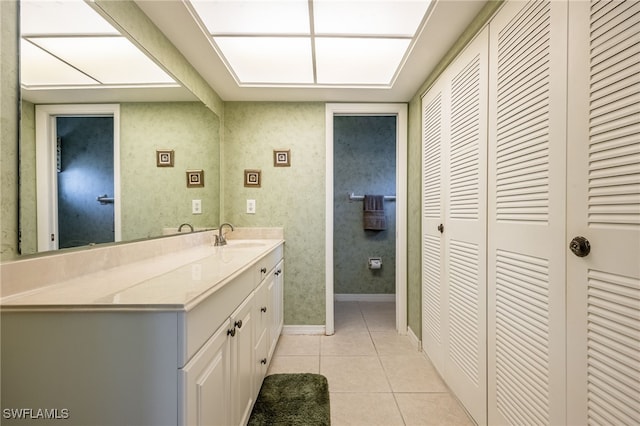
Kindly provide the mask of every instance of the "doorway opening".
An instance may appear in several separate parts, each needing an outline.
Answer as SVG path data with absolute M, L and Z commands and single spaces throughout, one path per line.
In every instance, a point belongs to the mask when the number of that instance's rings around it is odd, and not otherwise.
M 406 267 L 406 196 L 407 190 L 406 167 L 407 145 L 407 104 L 326 104 L 326 250 L 325 254 L 326 274 L 326 310 L 325 333 L 329 335 L 334 334 L 335 329 L 334 314 L 334 304 L 336 296 L 335 282 L 335 251 L 334 232 L 336 224 L 334 206 L 335 195 L 346 197 L 352 194 L 334 194 L 334 172 L 336 167 L 334 147 L 334 126 L 336 117 L 355 117 L 383 117 L 395 119 L 395 181 L 392 186 L 395 190 L 395 194 L 387 194 L 389 202 L 386 208 L 391 209 L 395 220 L 394 236 L 390 236 L 395 242 L 395 261 L 393 265 L 394 275 L 395 294 L 381 295 L 381 299 L 386 299 L 389 295 L 395 302 L 395 322 L 396 330 L 401 334 L 407 334 L 407 302 L 406 298 L 407 290 Z M 363 194 L 354 194 L 357 202 L 362 203 L 359 197 Z
M 37 105 L 35 114 L 37 198 L 37 231 L 38 251 L 42 251 L 121 240 L 120 201 L 119 122 L 119 106 L 108 104 L 90 105 Z

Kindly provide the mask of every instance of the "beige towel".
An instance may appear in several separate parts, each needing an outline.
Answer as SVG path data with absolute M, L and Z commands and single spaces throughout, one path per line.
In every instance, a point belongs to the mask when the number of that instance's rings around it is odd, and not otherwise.
M 365 195 L 363 202 L 363 221 L 365 230 L 386 230 L 386 220 L 384 208 L 384 195 Z

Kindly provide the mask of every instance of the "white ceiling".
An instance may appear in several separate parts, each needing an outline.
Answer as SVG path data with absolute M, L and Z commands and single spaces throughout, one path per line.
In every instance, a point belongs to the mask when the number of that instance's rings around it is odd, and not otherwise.
M 298 101 L 369 102 L 405 102 L 411 99 L 438 62 L 485 4 L 484 0 L 333 0 L 192 0 L 193 4 L 186 0 L 134 0 L 140 9 L 150 18 L 224 101 Z M 135 57 L 125 39 L 96 24 L 77 30 L 74 44 L 87 42 L 82 37 L 93 36 L 88 46 L 118 42 L 129 52 L 128 66 L 108 66 L 116 61 L 104 55 L 91 54 L 91 49 L 74 53 L 61 45 L 71 43 L 63 37 L 53 43 L 47 39 L 56 34 L 48 22 L 40 33 L 31 28 L 28 33 L 34 36 L 23 49 L 23 54 L 44 49 L 74 65 L 86 60 L 86 70 L 77 77 L 99 79 L 99 85 L 92 80 L 79 83 L 82 91 L 74 90 L 73 84 L 58 82 L 54 90 L 47 90 L 44 84 L 32 84 L 25 97 L 36 103 L 43 102 L 80 101 L 87 96 L 98 96 L 93 102 L 172 100 L 194 100 L 193 96 L 175 85 L 167 74 L 158 69 L 154 62 Z M 36 70 L 46 70 L 45 75 L 55 75 L 56 66 L 44 62 Z M 392 19 L 389 4 L 400 13 L 400 19 Z M 123 51 L 110 44 L 105 50 L 113 53 Z M 137 75 L 121 70 L 138 70 Z M 69 0 L 53 0 L 55 4 Z

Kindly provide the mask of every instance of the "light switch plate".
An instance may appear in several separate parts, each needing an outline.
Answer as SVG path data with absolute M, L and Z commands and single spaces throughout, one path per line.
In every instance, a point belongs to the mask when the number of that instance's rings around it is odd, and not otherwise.
M 247 203 L 246 212 L 248 214 L 255 214 L 256 212 L 256 200 L 252 199 L 247 199 Z
M 201 200 L 192 200 L 192 214 L 202 214 L 202 207 Z

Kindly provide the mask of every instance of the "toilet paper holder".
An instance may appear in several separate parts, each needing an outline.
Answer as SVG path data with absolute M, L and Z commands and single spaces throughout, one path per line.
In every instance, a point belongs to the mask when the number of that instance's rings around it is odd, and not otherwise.
M 382 261 L 381 257 L 372 257 L 368 258 L 368 268 L 371 269 L 381 269 L 382 265 Z

